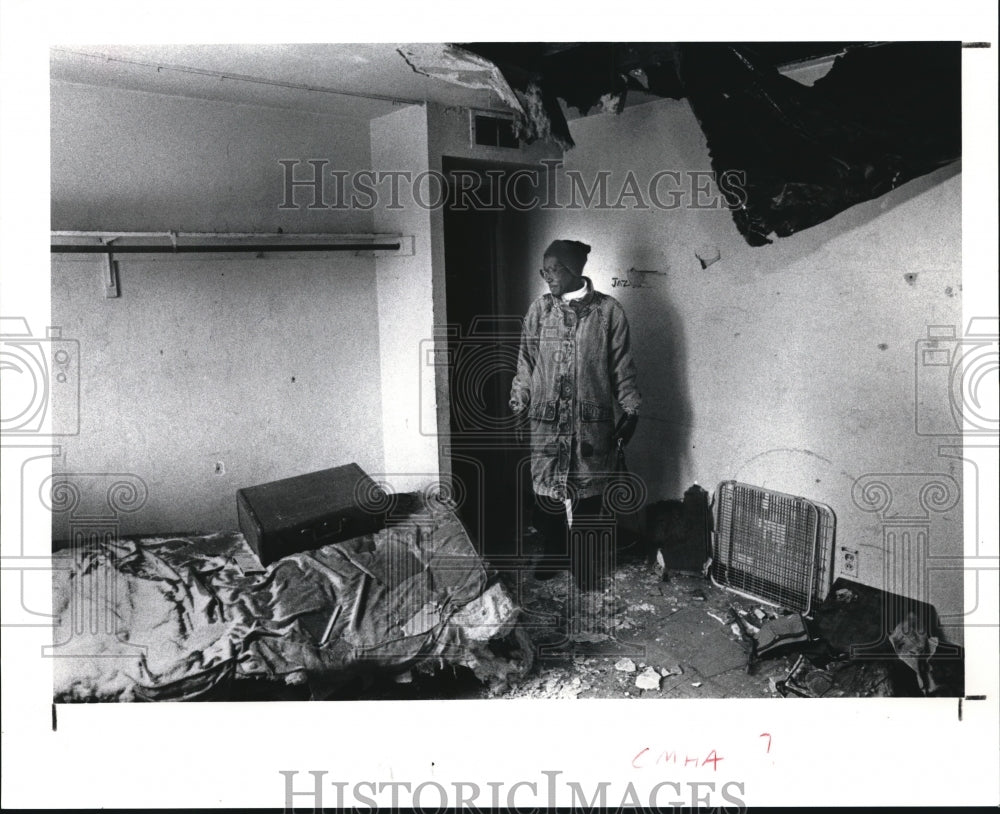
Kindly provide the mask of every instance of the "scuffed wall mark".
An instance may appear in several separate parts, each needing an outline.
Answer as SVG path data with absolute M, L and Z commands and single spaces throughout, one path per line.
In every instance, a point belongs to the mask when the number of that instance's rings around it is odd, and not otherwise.
M 734 473 L 732 477 L 736 480 L 740 480 L 740 473 L 744 471 L 749 465 L 763 457 L 777 453 L 794 453 L 809 456 L 817 459 L 827 464 L 832 465 L 830 460 L 808 449 L 798 448 L 772 448 L 760 453 L 744 461 Z
M 650 279 L 656 276 L 665 276 L 666 272 L 653 269 L 638 269 L 631 267 L 625 271 L 625 277 L 617 276 L 612 277 L 612 288 L 646 288 L 651 287 Z
M 912 272 L 904 274 L 904 279 L 910 286 L 915 285 L 917 278 L 917 273 Z
M 855 407 L 848 410 L 842 421 L 842 426 L 847 433 L 854 435 L 870 430 L 873 423 L 873 417 L 869 411 Z
M 710 266 L 721 259 L 721 255 L 719 249 L 714 246 L 707 245 L 699 247 L 695 252 L 703 270 Z
M 760 453 L 745 461 L 745 464 L 753 462 L 755 460 L 764 456 L 779 452 L 788 452 L 805 454 L 816 458 L 828 464 L 833 464 L 830 460 L 808 449 L 798 448 L 773 448 L 761 453 Z
M 880 351 L 884 351 L 888 350 L 888 346 L 889 347 L 887 343 L 879 343 L 877 346 Z
M 737 328 L 740 324 L 752 321 L 748 309 L 739 306 L 731 305 L 720 305 L 707 310 L 703 312 L 703 318 L 706 323 L 723 324 L 727 324 Z

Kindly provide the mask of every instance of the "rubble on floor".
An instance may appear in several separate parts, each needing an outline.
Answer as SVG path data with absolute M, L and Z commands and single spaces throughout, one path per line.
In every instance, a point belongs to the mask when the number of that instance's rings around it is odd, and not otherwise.
M 767 674 L 751 676 L 746 675 L 747 653 L 738 635 L 731 630 L 730 605 L 737 605 L 752 618 L 756 603 L 739 599 L 697 576 L 676 576 L 665 582 L 646 561 L 630 561 L 618 566 L 613 583 L 602 592 L 580 593 L 564 574 L 547 581 L 537 581 L 528 573 L 502 574 L 507 588 L 522 607 L 520 622 L 537 647 L 537 673 L 519 684 L 488 697 L 593 698 L 769 697 L 773 695 Z M 782 679 L 795 658 L 778 658 L 771 666 L 776 681 Z
M 818 612 L 827 616 L 806 619 L 777 607 L 732 593 L 698 576 L 674 575 L 664 582 L 653 563 L 636 558 L 618 565 L 613 582 L 602 592 L 579 593 L 566 574 L 540 583 L 528 573 L 502 574 L 506 586 L 522 609 L 520 623 L 536 647 L 537 663 L 532 675 L 517 685 L 485 691 L 488 697 L 520 698 L 718 698 L 873 697 L 912 693 L 906 682 L 915 675 L 891 649 L 853 660 L 843 635 L 833 645 L 822 636 L 832 613 L 872 613 L 865 587 L 838 583 Z M 583 616 L 571 621 L 574 612 Z
M 892 694 L 892 679 L 890 671 L 884 662 L 868 661 L 835 661 L 827 664 L 825 668 L 818 668 L 803 656 L 799 656 L 785 680 L 775 682 L 775 691 L 785 697 L 795 696 L 811 698 L 828 697 L 886 697 Z
M 452 669 L 433 675 L 415 674 L 412 684 L 371 687 L 361 695 L 368 698 L 526 698 L 549 699 L 588 698 L 770 698 L 777 699 L 921 695 L 916 672 L 895 653 L 889 627 L 880 633 L 884 599 L 873 589 L 844 581 L 836 582 L 827 600 L 806 618 L 720 588 L 700 576 L 674 575 L 664 582 L 651 562 L 621 557 L 611 585 L 601 592 L 580 593 L 565 573 L 545 582 L 534 579 L 530 570 L 499 574 L 518 607 L 519 651 L 534 648 L 535 664 L 526 675 L 481 684 L 471 672 Z M 926 675 L 933 675 L 938 694 L 956 695 L 962 692 L 960 648 L 940 642 L 932 656 L 919 627 L 911 620 L 895 634 L 896 646 L 912 649 Z M 860 646 L 880 640 L 878 647 Z

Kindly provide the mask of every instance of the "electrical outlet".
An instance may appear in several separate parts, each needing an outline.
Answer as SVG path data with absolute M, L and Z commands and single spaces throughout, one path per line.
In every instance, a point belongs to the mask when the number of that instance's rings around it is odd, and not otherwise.
M 841 566 L 840 570 L 842 575 L 857 579 L 859 570 L 858 551 L 842 547 L 841 550 Z

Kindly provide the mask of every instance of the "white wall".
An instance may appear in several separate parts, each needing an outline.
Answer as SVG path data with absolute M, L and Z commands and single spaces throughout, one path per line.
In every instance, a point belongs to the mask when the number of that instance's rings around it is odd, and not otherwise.
M 381 412 L 385 436 L 385 465 L 381 472 L 387 484 L 397 491 L 421 489 L 439 481 L 438 412 L 438 387 L 446 387 L 443 372 L 432 365 L 434 344 L 433 277 L 430 210 L 417 206 L 411 194 L 412 185 L 408 182 L 400 184 L 400 209 L 388 209 L 391 201 L 381 197 L 373 219 L 378 232 L 397 232 L 414 238 L 413 256 L 377 258 L 378 319 L 381 355 L 380 364 L 383 399 Z M 427 116 L 425 107 L 411 106 L 372 120 L 370 127 L 372 168 L 382 172 L 409 172 L 413 180 L 429 170 Z M 434 182 L 429 179 L 417 195 L 430 202 L 440 193 Z
M 326 170 L 367 168 L 370 158 L 366 121 L 280 109 L 54 82 L 51 87 L 51 160 L 53 229 L 100 230 L 250 231 L 271 232 L 370 232 L 372 213 L 356 209 L 310 209 L 312 190 L 299 187 L 295 199 L 301 208 L 280 210 L 285 194 L 283 160 L 328 159 Z M 312 168 L 303 163 L 296 167 L 296 179 L 312 178 Z M 327 203 L 335 203 L 334 190 L 329 182 L 323 186 Z
M 353 461 L 372 472 L 383 467 L 375 261 L 370 257 L 336 254 L 259 257 L 249 255 L 120 256 L 121 298 L 105 299 L 99 280 L 100 260 L 56 257 L 52 270 L 52 324 L 80 343 L 80 435 L 68 439 L 56 472 L 84 473 L 97 483 L 106 472 L 132 474 L 149 487 L 143 508 L 120 517 L 122 534 L 236 528 L 235 493 L 238 488 Z M 131 230 L 369 232 L 372 214 L 358 211 L 279 210 L 284 191 L 280 158 L 325 158 L 347 170 L 370 165 L 368 123 L 311 114 L 56 83 L 52 89 L 52 228 L 58 230 Z M 71 520 L 66 513 L 55 513 L 54 537 L 65 538 Z M 96 507 L 78 506 L 78 516 Z
M 917 574 L 885 561 L 884 537 L 897 522 L 928 535 L 931 558 L 962 555 L 962 505 L 940 512 L 921 505 L 920 488 L 931 481 L 943 482 L 956 495 L 963 479 L 960 463 L 937 454 L 943 439 L 917 436 L 914 423 L 915 345 L 932 325 L 953 325 L 961 335 L 961 178 L 954 166 L 916 180 L 879 199 L 855 207 L 822 224 L 763 248 L 750 248 L 739 235 L 727 210 L 683 207 L 673 210 L 581 210 L 546 213 L 538 221 L 539 246 L 556 237 L 581 239 L 593 245 L 587 270 L 598 288 L 619 298 L 630 318 L 644 400 L 640 428 L 630 448 L 629 465 L 647 480 L 651 499 L 678 497 L 695 480 L 712 491 L 720 481 L 734 479 L 828 503 L 837 514 L 839 543 L 860 551 L 859 581 L 932 601 L 945 618 L 951 638 L 961 640 L 957 616 L 962 610 L 961 571 Z M 608 170 L 612 203 L 631 169 L 643 186 L 659 170 L 710 170 L 705 140 L 687 103 L 666 100 L 571 123 L 577 147 L 566 154 L 565 169 L 580 171 L 590 184 L 599 171 Z M 856 480 L 877 473 L 894 493 L 894 505 L 880 513 L 862 509 L 852 491 Z M 628 268 L 658 270 L 664 274 L 630 276 L 647 287 L 612 287 L 613 277 L 628 278 Z M 704 246 L 718 248 L 722 260 L 703 270 L 694 253 Z M 935 393 L 927 403 L 942 416 L 948 411 L 946 393 Z

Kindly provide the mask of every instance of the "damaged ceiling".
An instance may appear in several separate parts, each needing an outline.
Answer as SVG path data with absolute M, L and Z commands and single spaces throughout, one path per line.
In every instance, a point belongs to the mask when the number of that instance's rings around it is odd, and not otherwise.
M 428 103 L 515 113 L 522 141 L 548 140 L 570 150 L 573 146 L 568 119 L 600 112 L 620 113 L 625 107 L 661 98 L 686 99 L 702 126 L 715 173 L 742 173 L 745 194 L 731 210 L 736 226 L 749 245 L 760 246 L 818 224 L 857 203 L 876 198 L 912 179 L 961 159 L 961 47 L 959 42 L 881 43 L 864 42 L 642 43 L 572 42 L 548 43 L 212 45 L 56 47 L 51 52 L 52 80 L 370 119 L 407 104 Z M 830 70 L 809 87 L 782 72 L 820 59 Z
M 912 179 L 961 159 L 961 47 L 959 42 L 881 43 L 587 43 L 465 43 L 459 47 L 471 57 L 488 60 L 503 76 L 495 92 L 504 99 L 516 95 L 520 137 L 526 141 L 549 139 L 568 149 L 574 146 L 563 105 L 581 112 L 621 112 L 630 97 L 687 99 L 703 130 L 715 173 L 743 173 L 746 197 L 732 211 L 736 226 L 750 246 L 761 246 L 824 221 L 855 204 L 875 198 Z M 828 73 L 809 87 L 780 73 L 780 68 L 837 54 Z

